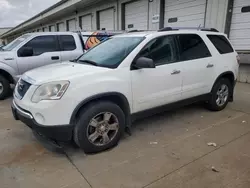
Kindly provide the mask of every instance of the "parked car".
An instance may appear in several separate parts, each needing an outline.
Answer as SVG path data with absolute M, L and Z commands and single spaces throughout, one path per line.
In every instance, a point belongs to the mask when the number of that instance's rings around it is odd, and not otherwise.
M 31 33 L 23 35 L 4 47 L 0 53 L 0 100 L 4 99 L 10 92 L 10 84 L 15 84 L 22 74 L 29 70 L 46 65 L 75 59 L 79 57 L 85 51 L 91 48 L 111 36 L 122 32 L 108 31 L 97 31 L 95 32 L 83 32 L 79 33 L 73 32 L 47 32 Z
M 117 35 L 96 46 L 83 55 L 75 62 L 67 62 L 42 67 L 25 73 L 19 81 L 15 89 L 12 107 L 14 118 L 23 122 L 36 132 L 49 140 L 62 141 L 73 141 L 87 153 L 98 152 L 116 146 L 126 128 L 129 129 L 136 118 L 158 112 L 158 110 L 165 110 L 203 100 L 208 109 L 215 111 L 223 110 L 229 102 L 233 102 L 234 91 L 239 65 L 238 55 L 228 40 L 226 35 L 209 29 L 180 29 L 166 28 L 157 32 L 142 32 Z
M 0 44 L 0 51 L 2 51 L 2 48 L 5 46 L 2 44 Z

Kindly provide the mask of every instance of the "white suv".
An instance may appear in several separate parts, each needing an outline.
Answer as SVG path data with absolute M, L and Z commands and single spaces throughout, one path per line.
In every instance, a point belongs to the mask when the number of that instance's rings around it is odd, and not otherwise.
M 49 140 L 58 141 L 73 141 L 87 153 L 99 152 L 115 146 L 126 128 L 130 128 L 132 121 L 142 115 L 155 113 L 159 110 L 165 110 L 199 101 L 203 101 L 210 110 L 218 111 L 224 109 L 229 102 L 233 101 L 233 94 L 239 67 L 237 54 L 224 34 L 217 32 L 213 29 L 181 29 L 165 28 L 159 31 L 149 32 L 134 32 L 115 36 L 96 46 L 83 55 L 75 62 L 67 62 L 45 66 L 25 73 L 19 81 L 15 89 L 12 106 L 13 114 L 16 120 L 21 120 L 36 132 Z

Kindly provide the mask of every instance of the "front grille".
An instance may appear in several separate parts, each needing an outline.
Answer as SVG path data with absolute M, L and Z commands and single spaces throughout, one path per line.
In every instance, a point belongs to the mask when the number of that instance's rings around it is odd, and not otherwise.
M 20 80 L 17 85 L 17 91 L 21 98 L 22 99 L 28 90 L 30 88 L 31 84 L 21 79 Z

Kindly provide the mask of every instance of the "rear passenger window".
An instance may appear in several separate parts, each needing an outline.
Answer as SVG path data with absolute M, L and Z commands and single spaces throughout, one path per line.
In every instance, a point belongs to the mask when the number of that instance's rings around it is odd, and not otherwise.
M 231 53 L 234 52 L 234 51 L 231 45 L 228 40 L 227 40 L 225 36 L 221 35 L 207 35 L 207 36 L 219 52 L 221 54 Z
M 72 35 L 61 35 L 60 38 L 60 43 L 62 51 L 71 51 L 76 49 L 76 46 L 74 38 Z
M 182 35 L 177 35 L 178 41 L 179 39 L 180 56 L 180 60 L 183 61 L 198 59 L 203 58 L 210 57 L 211 55 L 206 45 L 200 36 L 199 36 L 195 34 L 180 34 Z

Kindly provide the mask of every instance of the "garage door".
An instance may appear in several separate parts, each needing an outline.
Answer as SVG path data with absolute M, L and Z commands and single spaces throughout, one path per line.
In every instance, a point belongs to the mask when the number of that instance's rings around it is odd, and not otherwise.
M 82 30 L 89 31 L 93 30 L 92 29 L 92 16 L 90 15 L 86 15 L 81 17 L 80 18 L 80 19 Z
M 43 32 L 48 32 L 49 30 L 49 28 L 48 27 L 44 27 L 43 30 Z
M 57 31 L 66 31 L 65 25 L 62 21 L 62 23 L 58 23 L 57 26 Z
M 113 8 L 109 8 L 111 9 L 107 9 L 99 12 L 99 29 L 104 30 L 115 30 L 115 12 Z
M 138 0 L 140 1 L 135 1 L 130 3 L 126 3 L 125 6 L 125 30 L 129 30 L 133 29 L 144 30 L 148 29 L 148 1 L 142 0 Z
M 250 0 L 235 0 L 234 3 L 232 19 L 230 34 L 230 39 L 235 48 L 240 51 L 246 51 L 244 50 L 250 51 Z
M 56 29 L 54 25 L 50 25 L 52 26 L 49 26 L 49 31 L 51 32 L 55 32 L 56 30 Z
M 70 19 L 72 20 L 67 20 L 67 31 L 76 31 L 76 19 Z
M 173 0 L 165 0 L 165 17 L 164 23 L 165 27 L 195 27 L 204 26 L 205 15 L 206 11 L 206 0 L 177 0 L 179 1 Z

